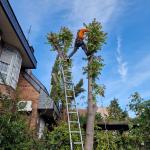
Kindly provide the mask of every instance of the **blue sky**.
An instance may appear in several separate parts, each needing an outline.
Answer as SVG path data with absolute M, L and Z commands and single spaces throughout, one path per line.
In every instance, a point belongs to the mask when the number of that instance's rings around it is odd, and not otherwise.
M 33 71 L 34 73 L 47 88 L 49 91 L 50 87 L 50 75 L 52 67 L 53 66 L 56 54 L 50 51 L 50 47 L 47 43 L 46 38 L 47 33 L 51 31 L 57 32 L 61 26 L 68 26 L 76 36 L 76 31 L 83 26 L 83 22 L 88 23 L 92 21 L 95 18 L 102 23 L 104 31 L 108 33 L 107 44 L 103 46 L 101 54 L 105 61 L 105 65 L 101 77 L 98 82 L 106 86 L 105 97 L 101 99 L 106 107 L 114 97 L 118 98 L 121 106 L 125 108 L 128 103 L 128 98 L 133 92 L 138 91 L 144 99 L 150 98 L 150 27 L 150 1 L 148 0 L 143 1 L 141 0 L 101 0 L 40 0 L 17 0 L 13 1 L 9 0 L 22 28 L 27 37 L 27 32 L 30 26 L 32 26 L 30 37 L 30 44 L 33 45 L 38 63 L 37 69 Z M 82 59 L 85 54 L 81 49 L 73 56 L 73 68 L 74 82 L 77 82 L 80 78 L 84 78 L 84 87 L 87 88 L 87 84 L 86 77 L 82 75 L 82 68 L 85 64 Z M 85 100 L 80 100 L 78 99 L 80 106 L 85 106 Z M 98 105 L 102 105 L 99 97 L 98 101 Z M 88 93 L 84 93 L 85 96 Z

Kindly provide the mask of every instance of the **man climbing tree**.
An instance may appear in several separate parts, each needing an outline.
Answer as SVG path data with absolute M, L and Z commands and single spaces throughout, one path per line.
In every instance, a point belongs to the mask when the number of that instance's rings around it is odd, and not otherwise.
M 80 47 L 84 50 L 85 53 L 88 57 L 88 52 L 86 44 L 84 43 L 85 33 L 85 32 L 89 32 L 89 30 L 85 28 L 86 29 L 82 29 L 78 30 L 77 35 L 74 46 L 74 48 L 70 55 L 69 56 L 70 59 Z
M 103 59 L 99 56 L 95 56 L 93 55 L 99 51 L 97 50 L 101 50 L 103 43 L 105 43 L 106 35 L 107 34 L 102 31 L 102 27 L 101 24 L 94 19 L 93 22 L 88 25 L 85 25 L 87 33 L 87 38 L 85 38 L 85 42 L 87 43 L 87 47 L 84 43 L 83 40 L 84 39 L 82 36 L 82 42 L 78 45 L 76 45 L 78 43 L 76 39 L 76 42 L 74 50 L 69 56 L 70 57 L 75 53 L 80 46 L 81 46 L 84 51 L 85 51 L 86 55 L 90 55 L 90 57 L 87 57 L 88 64 L 84 69 L 84 73 L 87 73 L 88 83 L 88 106 L 86 134 L 85 145 L 85 150 L 92 150 L 93 148 L 94 128 L 94 123 L 97 106 L 96 105 L 96 99 L 97 95 L 104 96 L 104 86 L 98 85 L 96 82 L 96 80 L 101 73 L 101 71 L 104 65 L 103 64 Z M 64 52 L 70 47 L 72 40 L 72 34 L 68 28 L 62 28 L 60 32 L 58 34 L 54 33 L 52 33 L 48 34 L 48 40 L 54 50 L 55 50 L 64 58 L 61 54 L 62 54 L 62 50 L 63 48 Z M 82 35 L 84 36 L 84 31 Z

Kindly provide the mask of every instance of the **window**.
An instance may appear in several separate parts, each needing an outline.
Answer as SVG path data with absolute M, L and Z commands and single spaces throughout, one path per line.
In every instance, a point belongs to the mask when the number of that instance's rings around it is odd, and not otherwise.
M 6 82 L 7 72 L 9 66 L 10 65 L 4 62 L 0 61 L 0 81 L 2 82 Z
M 9 64 L 8 64 L 4 62 L 0 61 L 0 71 L 3 72 L 7 72 Z
M 0 72 L 0 83 L 5 83 L 6 81 L 7 74 L 3 73 Z
M 0 83 L 9 85 L 13 88 L 15 89 L 17 85 L 18 80 L 21 66 L 22 62 L 22 59 L 20 55 L 17 50 L 8 49 L 4 49 L 2 52 L 1 56 L 0 57 Z M 5 84 L 4 82 L 5 80 Z

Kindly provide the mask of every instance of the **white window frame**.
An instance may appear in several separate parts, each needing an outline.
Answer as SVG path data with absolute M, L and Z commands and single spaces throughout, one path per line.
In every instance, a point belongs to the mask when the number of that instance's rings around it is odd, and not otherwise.
M 0 60 L 0 84 L 2 82 L 6 82 L 7 76 L 7 72 L 9 68 L 9 64 Z M 2 66 L 3 64 L 7 66 L 7 67 L 6 71 L 2 70 Z M 3 75 L 4 73 L 6 76 L 5 78 Z
M 1 83 L 4 82 L 0 80 L 0 83 L 9 85 L 14 89 L 16 88 L 19 77 L 21 67 L 22 61 L 21 55 L 19 53 L 16 49 L 10 48 L 5 48 L 2 50 L 2 54 L 4 50 L 5 51 L 8 51 L 8 56 L 9 54 L 11 59 L 9 63 L 5 62 L 1 60 L 1 57 L 4 57 L 5 59 L 5 52 L 4 52 L 4 56 L 2 55 L 0 56 L 0 60 L 3 64 L 3 62 L 7 64 L 8 64 L 7 72 L 0 71 L 3 75 L 3 73 L 6 74 L 6 79 L 5 83 Z M 7 52 L 6 53 L 7 55 Z

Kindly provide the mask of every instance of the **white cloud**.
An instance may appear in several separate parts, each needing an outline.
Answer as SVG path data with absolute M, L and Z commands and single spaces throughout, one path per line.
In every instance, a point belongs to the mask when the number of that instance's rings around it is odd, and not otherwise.
M 117 39 L 117 54 L 116 58 L 118 63 L 118 72 L 120 75 L 123 81 L 124 80 L 125 80 L 127 75 L 128 69 L 127 64 L 128 63 L 124 61 L 121 53 L 121 47 L 122 47 L 121 43 L 121 39 L 119 36 Z
M 16 1 L 9 1 L 13 4 L 15 11 L 15 13 L 19 19 L 19 21 L 21 25 L 25 32 L 29 27 L 31 24 L 32 26 L 32 30 L 31 35 L 32 41 L 35 41 L 31 44 L 37 45 L 36 37 L 42 38 L 40 37 L 42 36 L 46 36 L 42 33 L 44 29 L 45 31 L 45 24 L 48 24 L 49 26 L 47 30 L 50 31 L 56 26 L 60 26 L 64 24 L 65 24 L 70 27 L 73 31 L 75 31 L 83 25 L 83 22 L 87 23 L 94 19 L 95 18 L 101 22 L 105 28 L 112 28 L 112 26 L 113 22 L 117 19 L 119 15 L 121 15 L 124 8 L 124 4 L 119 0 L 69 0 L 71 1 L 65 0 L 18 0 L 16 4 Z M 75 75 L 74 77 L 78 79 L 83 76 L 82 75 L 81 66 L 79 65 L 73 69 L 73 71 Z M 122 76 L 125 76 L 126 72 L 124 72 L 124 67 L 125 69 L 126 64 L 123 64 L 120 68 L 120 73 L 122 73 Z M 42 56 L 38 61 L 41 67 L 40 66 L 39 73 L 41 69 L 42 71 L 43 63 Z M 42 81 L 49 81 L 49 77 L 45 77 L 42 73 L 42 76 L 39 75 Z M 44 70 L 49 70 L 49 68 L 45 66 Z M 37 51 L 39 52 L 42 50 L 37 47 Z M 52 60 L 51 62 L 46 62 L 53 64 Z
M 78 26 L 80 25 L 81 26 L 83 22 L 88 22 L 92 20 L 93 18 L 97 18 L 99 20 L 105 25 L 111 20 L 115 18 L 117 15 L 117 13 L 122 6 L 118 4 L 120 4 L 119 0 L 74 0 L 71 7 L 72 7 L 70 16 L 69 17 L 69 18 L 72 22 Z
M 49 18 L 49 22 L 53 22 L 58 19 L 60 19 L 63 24 L 64 22 L 68 24 L 68 26 L 72 27 L 76 29 L 79 27 L 81 27 L 83 22 L 88 22 L 96 18 L 101 21 L 104 26 L 111 26 L 107 23 L 110 22 L 116 19 L 116 18 L 120 12 L 121 11 L 124 4 L 122 3 L 118 0 L 70 0 L 72 1 L 64 0 L 54 0 L 56 1 L 48 0 L 22 0 L 17 2 L 19 3 L 11 2 L 13 4 L 14 8 L 17 7 L 17 9 L 21 14 L 19 18 L 23 24 L 26 30 L 31 25 L 32 25 L 32 29 L 35 35 L 39 33 L 40 29 L 41 31 L 43 27 L 42 25 L 46 22 L 44 21 L 48 21 L 47 18 Z M 16 15 L 19 16 L 19 14 Z
M 131 64 L 130 71 L 129 71 L 127 76 L 126 77 L 126 82 L 122 82 L 122 80 L 116 78 L 116 79 L 113 78 L 108 80 L 105 82 L 104 83 L 106 86 L 106 97 L 104 101 L 108 104 L 108 102 L 114 98 L 115 97 L 119 98 L 121 104 L 125 105 L 128 104 L 128 98 L 133 92 L 138 91 L 144 99 L 145 98 L 149 98 L 150 96 L 149 88 L 144 86 L 145 85 L 150 82 L 150 71 L 149 67 L 150 61 L 150 55 L 145 56 L 147 57 L 142 57 L 141 55 L 141 60 L 137 62 L 133 60 Z

